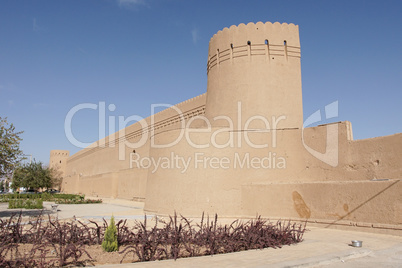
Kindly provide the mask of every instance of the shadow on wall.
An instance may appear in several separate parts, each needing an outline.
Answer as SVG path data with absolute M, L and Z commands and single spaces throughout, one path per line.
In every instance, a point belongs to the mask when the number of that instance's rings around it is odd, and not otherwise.
M 326 226 L 324 227 L 327 228 L 328 228 L 340 221 L 344 219 L 361 208 L 365 205 L 389 189 L 395 186 L 396 184 L 400 182 L 400 180 L 397 180 L 390 185 L 385 188 L 362 203 L 355 208 L 339 218 L 339 219 L 334 221 Z M 345 203 L 344 207 L 345 209 L 345 205 L 348 206 Z

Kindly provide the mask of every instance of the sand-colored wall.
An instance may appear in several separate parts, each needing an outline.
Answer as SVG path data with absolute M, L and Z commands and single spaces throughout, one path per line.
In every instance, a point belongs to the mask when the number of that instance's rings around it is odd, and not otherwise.
M 242 207 L 242 215 L 251 217 L 257 214 L 268 216 L 272 218 L 280 218 L 304 220 L 320 223 L 324 226 L 328 227 L 340 225 L 347 226 L 356 226 L 372 229 L 370 228 L 398 230 L 401 235 L 402 211 L 402 192 L 401 179 L 397 180 L 378 180 L 374 181 L 370 180 L 350 181 L 332 181 L 292 183 L 264 183 L 243 185 L 241 193 Z
M 307 146 L 320 152 L 325 153 L 327 140 L 327 129 L 332 126 L 336 127 L 338 134 L 338 144 L 337 148 L 338 160 L 338 164 L 334 167 L 326 164 L 316 158 L 306 151 L 304 145 L 301 149 L 304 154 L 303 161 L 305 168 L 297 174 L 305 181 L 314 181 L 319 180 L 332 181 L 370 180 L 373 179 L 401 179 L 402 171 L 401 159 L 402 137 L 401 133 L 392 135 L 361 140 L 353 140 L 351 133 L 353 128 L 350 122 L 345 121 L 336 123 L 318 126 L 304 129 L 304 141 Z
M 395 150 L 391 150 L 392 145 L 402 149 L 402 134 L 374 139 L 358 141 L 350 141 L 351 126 L 350 122 L 340 122 L 329 126 L 338 128 L 338 165 L 333 167 L 312 156 L 303 146 L 301 137 L 302 133 L 300 129 L 283 130 L 277 131 L 277 139 L 275 148 L 256 149 L 247 144 L 246 136 L 256 144 L 272 140 L 272 132 L 254 131 L 248 133 L 242 132 L 240 142 L 233 147 L 219 148 L 212 147 L 200 149 L 194 148 L 194 144 L 190 144 L 187 140 L 183 140 L 173 147 L 160 149 L 152 148 L 150 152 L 150 158 L 169 158 L 172 152 L 190 163 L 183 176 L 183 168 L 159 169 L 148 173 L 148 177 L 145 209 L 156 213 L 169 214 L 176 210 L 191 216 L 197 216 L 203 212 L 212 213 L 218 213 L 223 216 L 245 215 L 250 216 L 255 215 L 255 211 L 243 210 L 242 205 L 242 189 L 244 185 L 277 184 L 292 184 L 320 182 L 326 183 L 353 182 L 370 183 L 374 180 L 389 179 L 400 179 L 400 165 L 394 160 L 397 155 Z M 320 150 L 326 139 L 326 125 L 305 129 L 305 141 L 316 145 L 315 149 Z M 194 134 L 194 141 L 199 145 L 208 144 L 214 132 L 213 128 L 211 132 Z M 176 130 L 156 136 L 163 142 L 169 141 L 180 130 Z M 221 144 L 228 140 L 231 132 L 220 132 Z M 366 148 L 369 153 L 365 154 L 364 151 L 353 151 L 352 144 Z M 375 159 L 384 165 L 373 165 L 370 159 Z M 377 147 L 385 148 L 383 152 L 369 150 Z M 396 192 L 401 193 L 401 186 L 396 186 Z M 258 203 L 260 199 L 256 198 L 249 201 Z M 362 157 L 353 159 L 359 152 Z M 312 193 L 319 197 L 319 192 Z M 267 210 L 259 212 L 264 214 Z M 350 166 L 356 167 L 351 170 Z M 393 212 L 389 211 L 391 217 Z M 371 176 L 376 173 L 376 177 Z M 385 217 L 381 218 L 386 221 Z
M 147 170 L 138 168 L 134 163 L 130 165 L 134 150 L 139 157 L 148 156 L 151 145 L 156 144 L 152 137 L 156 134 L 174 129 L 183 128 L 191 118 L 204 114 L 205 110 L 205 94 L 204 94 L 178 104 L 173 107 L 162 111 L 139 122 L 135 123 L 120 131 L 112 134 L 102 140 L 96 142 L 87 148 L 82 150 L 68 158 L 63 186 L 64 191 L 104 197 L 116 197 L 128 199 L 144 200 L 147 176 Z M 116 188 L 116 191 L 111 192 L 111 188 Z M 92 183 L 97 180 L 99 183 Z
M 254 23 L 226 28 L 211 38 L 207 61 L 208 84 L 207 93 L 174 106 L 134 124 L 95 143 L 67 159 L 63 184 L 63 191 L 102 197 L 112 197 L 145 201 L 145 211 L 168 215 L 176 211 L 187 216 L 200 216 L 203 212 L 230 217 L 253 217 L 258 213 L 266 217 L 286 217 L 298 219 L 313 219 L 317 222 L 335 223 L 354 222 L 353 226 L 374 226 L 402 230 L 401 210 L 402 134 L 363 140 L 353 140 L 352 124 L 346 121 L 302 129 L 303 121 L 299 39 L 298 26 L 291 24 Z

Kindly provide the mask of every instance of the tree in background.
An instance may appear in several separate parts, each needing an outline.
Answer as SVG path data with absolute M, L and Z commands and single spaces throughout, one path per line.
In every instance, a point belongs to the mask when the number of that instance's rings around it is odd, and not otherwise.
M 0 190 L 3 192 L 8 192 L 9 190 L 9 179 L 5 179 L 1 181 L 0 184 Z
M 31 163 L 22 165 L 17 167 L 14 171 L 12 184 L 12 188 L 15 189 L 22 187 L 29 189 L 50 188 L 52 185 L 52 175 L 50 169 L 43 167 L 42 163 L 34 161 Z
M 24 132 L 16 132 L 14 125 L 8 123 L 7 118 L 0 118 L 0 177 L 10 177 L 12 173 L 18 164 L 23 158 L 22 152 L 19 147 L 20 141 L 23 139 L 19 136 Z
M 50 168 L 51 180 L 51 184 L 53 189 L 61 190 L 62 183 L 63 177 L 62 178 L 62 173 L 59 166 L 55 166 L 57 167 Z

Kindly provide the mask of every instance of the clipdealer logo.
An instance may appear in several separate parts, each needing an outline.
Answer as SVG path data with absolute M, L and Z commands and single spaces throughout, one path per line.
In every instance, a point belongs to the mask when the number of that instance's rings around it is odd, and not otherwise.
M 326 134 L 326 148 L 325 153 L 321 153 L 315 150 L 310 147 L 305 143 L 304 134 L 304 129 L 308 126 L 318 122 L 322 121 L 321 112 L 319 109 L 305 120 L 302 131 L 302 142 L 305 149 L 312 155 L 316 158 L 329 165 L 333 167 L 338 166 L 338 153 L 339 149 L 338 138 L 338 124 L 328 124 L 326 127 L 327 136 Z M 329 119 L 333 118 L 338 117 L 338 100 L 325 106 L 325 119 Z
M 222 115 L 214 117 L 212 120 L 226 120 L 228 127 L 213 129 L 210 120 L 202 115 L 194 116 L 185 122 L 183 113 L 178 107 L 167 104 L 155 104 L 151 105 L 150 125 L 148 125 L 147 120 L 137 115 L 132 115 L 128 117 L 118 116 L 117 121 L 115 116 L 108 116 L 108 121 L 106 121 L 106 110 L 113 112 L 116 108 L 114 104 L 109 104 L 107 110 L 105 102 L 100 102 L 99 104 L 89 103 L 80 104 L 74 107 L 67 113 L 64 126 L 65 130 L 65 134 L 70 143 L 79 148 L 87 148 L 93 144 L 79 141 L 73 134 L 72 127 L 72 122 L 74 117 L 80 111 L 85 109 L 98 110 L 98 118 L 99 122 L 98 133 L 98 140 L 95 145 L 102 148 L 119 146 L 118 150 L 119 154 L 119 160 L 125 160 L 127 148 L 135 149 L 144 146 L 150 139 L 150 144 L 151 148 L 170 148 L 181 142 L 184 138 L 188 144 L 195 149 L 202 149 L 211 147 L 220 149 L 229 147 L 234 148 L 241 148 L 244 141 L 250 148 L 259 149 L 271 147 L 275 148 L 277 144 L 277 133 L 278 125 L 281 121 L 286 120 L 286 116 L 282 115 L 277 117 L 273 116 L 269 119 L 259 115 L 251 116 L 242 124 L 242 109 L 241 102 L 238 102 L 237 121 L 233 122 L 232 118 Z M 155 118 L 156 110 L 161 107 L 173 109 L 177 114 L 179 118 L 179 124 L 180 133 L 174 140 L 167 144 L 157 144 L 155 141 L 155 130 L 153 127 L 156 122 Z M 253 130 L 249 125 L 254 121 L 261 121 L 264 125 L 265 131 L 271 133 L 271 141 L 265 141 L 260 144 L 254 143 L 249 137 L 249 131 Z M 144 131 L 138 141 L 132 142 L 127 138 L 126 127 L 135 122 L 139 123 Z M 197 133 L 211 133 L 210 140 L 203 144 L 198 144 L 192 137 Z M 191 125 L 196 119 L 205 122 L 205 128 L 192 128 Z M 228 138 L 224 143 L 218 141 L 220 133 L 228 133 Z M 235 130 L 235 122 L 243 130 L 241 131 Z M 105 138 L 107 136 L 106 123 L 108 123 L 108 143 Z M 116 120 L 118 124 L 119 131 L 115 131 Z
M 79 141 L 73 134 L 72 123 L 74 116 L 83 109 L 97 110 L 99 123 L 98 128 L 98 140 L 95 145 L 102 148 L 118 146 L 119 160 L 126 160 L 127 155 L 129 155 L 130 168 L 151 168 L 152 170 L 160 168 L 178 168 L 185 172 L 192 163 L 196 169 L 200 167 L 209 168 L 264 168 L 276 168 L 281 169 L 286 168 L 286 158 L 269 151 L 265 157 L 254 157 L 247 153 L 243 154 L 235 153 L 232 158 L 224 157 L 208 157 L 196 152 L 193 156 L 185 158 L 178 155 L 171 155 L 170 159 L 162 158 L 156 159 L 136 154 L 126 154 L 128 148 L 135 149 L 145 145 L 149 139 L 151 148 L 169 148 L 179 143 L 182 139 L 186 139 L 187 143 L 195 149 L 202 149 L 211 147 L 220 149 L 228 147 L 235 148 L 242 148 L 242 137 L 249 148 L 260 149 L 271 147 L 276 149 L 277 143 L 277 126 L 282 120 L 286 120 L 286 116 L 282 115 L 277 117 L 273 116 L 269 119 L 259 115 L 249 117 L 241 127 L 243 131 L 235 131 L 232 119 L 226 116 L 217 116 L 212 120 L 226 120 L 228 127 L 213 129 L 209 120 L 201 114 L 185 121 L 183 112 L 177 107 L 169 104 L 151 104 L 150 126 L 142 116 L 132 115 L 128 117 L 120 116 L 106 116 L 107 112 L 113 112 L 117 107 L 113 104 L 109 104 L 107 110 L 105 101 L 98 104 L 85 103 L 74 106 L 66 115 L 64 127 L 66 136 L 70 143 L 80 148 L 86 148 L 92 144 Z M 305 149 L 317 159 L 333 167 L 338 166 L 338 124 L 327 124 L 326 153 L 321 153 L 306 145 L 304 137 L 304 129 L 313 124 L 322 121 L 321 111 L 317 110 L 304 121 L 302 131 L 302 142 Z M 154 138 L 154 128 L 156 110 L 162 108 L 172 108 L 180 118 L 180 134 L 176 139 L 168 144 L 156 144 Z M 250 140 L 248 131 L 250 123 L 256 120 L 261 121 L 265 124 L 266 131 L 271 133 L 271 141 L 265 141 L 260 144 L 255 144 Z M 131 143 L 126 137 L 126 127 L 136 122 L 140 123 L 142 129 L 149 130 L 143 132 L 139 140 Z M 325 106 L 325 119 L 338 117 L 338 100 Z M 206 144 L 196 144 L 192 139 L 190 133 L 198 133 L 211 132 L 210 139 Z M 201 120 L 205 122 L 206 127 L 201 129 L 191 128 L 193 120 Z M 228 133 L 228 140 L 223 143 L 217 143 L 217 136 L 223 132 Z M 238 126 L 241 122 L 242 112 L 241 102 L 238 102 Z M 116 121 L 120 130 L 116 131 Z M 106 142 L 107 130 L 108 132 L 108 142 Z M 105 128 L 108 123 L 108 130 Z

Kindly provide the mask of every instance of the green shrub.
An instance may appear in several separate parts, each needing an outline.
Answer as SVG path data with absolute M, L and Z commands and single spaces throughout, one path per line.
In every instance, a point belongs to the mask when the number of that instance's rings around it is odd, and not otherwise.
M 32 209 L 43 209 L 43 200 L 38 198 L 39 199 L 11 199 L 8 201 L 9 205 L 8 208 L 11 209 L 19 208 Z
M 89 204 L 98 203 L 102 203 L 102 199 L 94 200 L 90 199 L 82 200 L 71 199 L 67 199 L 63 200 L 62 199 L 54 201 L 56 202 L 54 203 L 58 204 Z
M 102 203 L 102 199 L 96 200 L 91 200 L 89 199 L 85 200 L 85 195 L 67 194 L 52 194 L 48 193 L 28 194 L 24 194 L 12 193 L 14 194 L 0 195 L 0 202 L 5 202 L 21 200 L 37 200 L 39 199 L 43 201 L 53 201 L 59 204 L 85 204 L 98 203 Z M 11 202 L 12 206 L 11 208 L 25 208 L 27 201 L 22 201 L 20 202 Z M 23 204 L 16 207 L 14 204 Z M 29 204 L 33 204 L 32 202 L 28 202 Z M 37 203 L 40 201 L 34 201 Z
M 3 202 L 8 202 L 9 199 L 8 198 L 6 194 L 2 194 L 4 195 L 0 195 L 0 203 Z
M 114 216 L 112 216 L 111 219 L 110 224 L 107 228 L 105 233 L 103 242 L 102 243 L 102 248 L 107 252 L 111 252 L 116 251 L 118 250 L 117 233 L 117 229 L 115 223 Z
M 9 199 L 15 199 L 19 198 L 19 194 L 17 193 L 13 193 L 11 194 L 7 194 L 6 198 Z
M 52 201 L 53 199 L 54 198 L 52 194 L 45 192 L 41 194 L 41 199 L 45 201 Z
M 9 203 L 8 208 L 10 209 L 19 208 L 23 208 L 23 202 L 24 204 L 23 200 L 13 199 L 11 199 L 7 202 Z

